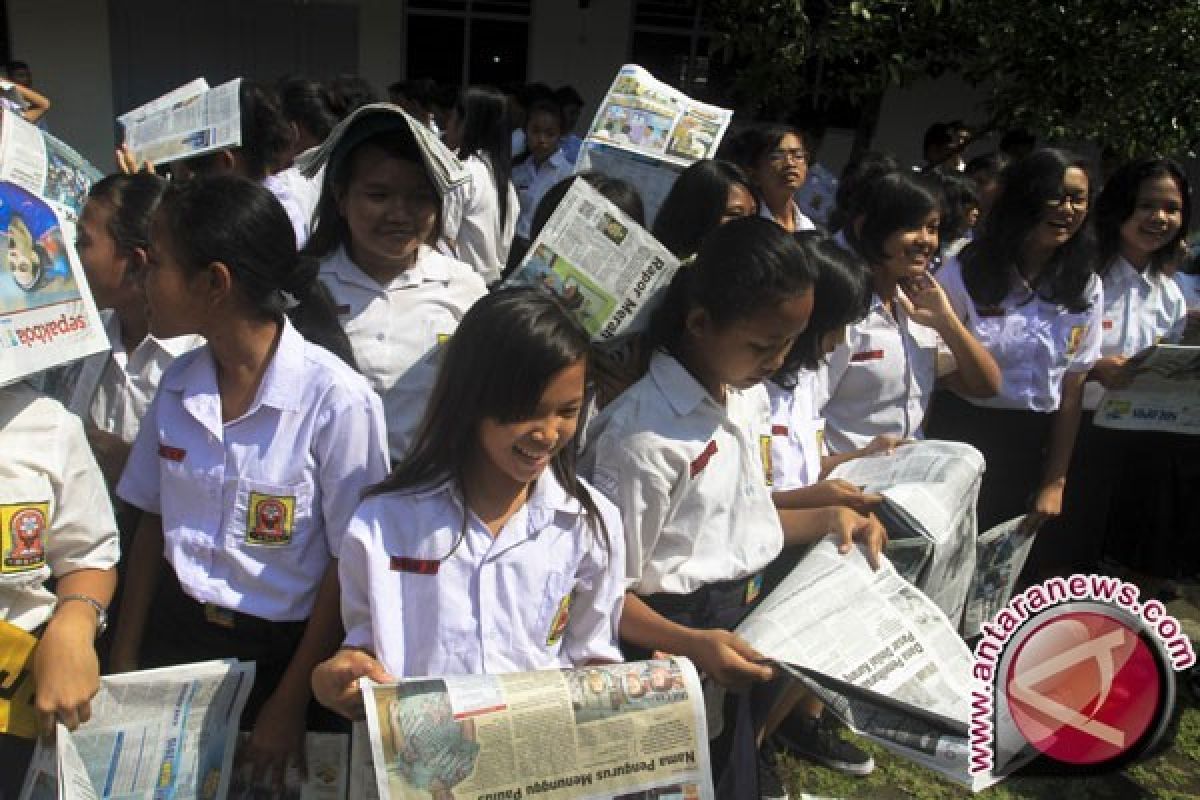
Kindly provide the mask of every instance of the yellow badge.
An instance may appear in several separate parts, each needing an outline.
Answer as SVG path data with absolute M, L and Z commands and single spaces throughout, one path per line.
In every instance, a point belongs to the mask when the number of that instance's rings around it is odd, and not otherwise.
M 28 666 L 37 642 L 33 634 L 0 619 L 0 732 L 23 738 L 31 739 L 37 736 L 38 730 L 34 696 L 33 676 Z
M 745 588 L 744 601 L 744 605 L 751 605 L 758 599 L 761 593 L 763 585 L 763 576 L 759 574 L 748 580 Z
M 759 435 L 760 452 L 761 460 L 765 475 L 765 482 L 768 487 L 773 486 L 773 465 L 771 453 L 771 435 Z
M 436 336 L 436 343 L 439 347 L 446 344 L 451 338 L 451 334 L 447 333 L 437 333 Z
M 561 638 L 564 634 L 569 621 L 572 598 L 572 594 L 568 594 L 561 599 L 551 623 L 546 642 L 547 646 L 555 645 Z
M 815 436 L 817 452 L 819 458 L 824 455 L 825 430 L 822 426 L 815 431 Z
M 1085 325 L 1077 325 L 1071 327 L 1067 348 L 1067 356 L 1074 356 L 1078 350 L 1085 329 Z
M 247 544 L 276 547 L 290 545 L 294 529 L 295 497 L 266 495 L 251 491 L 249 498 L 246 539 Z
M 45 535 L 48 529 L 49 503 L 36 503 L 0 504 L 0 535 L 3 539 L 0 543 L 0 573 L 5 574 L 24 572 L 45 566 Z

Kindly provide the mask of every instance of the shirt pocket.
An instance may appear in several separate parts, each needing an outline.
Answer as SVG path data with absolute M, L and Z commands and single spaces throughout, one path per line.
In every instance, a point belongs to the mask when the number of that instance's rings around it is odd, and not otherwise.
M 51 543 L 51 523 L 53 511 L 53 491 L 48 479 L 41 474 L 30 477 L 0 481 L 0 569 L 0 584 L 9 586 L 41 583 L 49 576 L 50 570 L 47 561 L 47 550 Z
M 237 482 L 234 510 L 226 532 L 233 545 L 239 548 L 259 550 L 293 550 L 307 541 L 314 526 L 312 502 L 312 486 L 308 483 L 276 484 L 240 478 Z
M 533 637 L 536 642 L 548 647 L 557 647 L 563 638 L 570 620 L 575 584 L 575 574 L 563 571 L 551 573 L 547 577 L 537 624 L 533 631 Z

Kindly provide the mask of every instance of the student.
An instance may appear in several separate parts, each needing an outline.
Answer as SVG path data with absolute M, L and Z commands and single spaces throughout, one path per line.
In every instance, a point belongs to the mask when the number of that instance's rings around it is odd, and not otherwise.
M 341 553 L 342 609 L 346 638 L 338 655 L 318 667 L 312 679 L 319 700 L 348 716 L 362 715 L 355 679 L 362 675 L 409 677 L 451 674 L 490 674 L 621 661 L 615 638 L 623 590 L 624 541 L 616 508 L 576 476 L 574 436 L 584 401 L 588 338 L 551 295 L 535 288 L 509 288 L 488 295 L 467 312 L 446 351 L 433 398 L 412 452 L 383 483 L 371 489 L 351 522 Z
M 340 120 L 344 119 L 361 107 L 375 103 L 379 100 L 375 89 L 366 79 L 354 74 L 342 73 L 327 81 L 326 92 L 330 108 L 335 116 Z
M 955 315 L 995 360 L 1003 377 L 998 395 L 988 398 L 965 396 L 960 386 L 940 395 L 925 431 L 930 437 L 970 442 L 983 453 L 987 466 L 978 501 L 979 528 L 985 530 L 1026 512 L 1025 529 L 1031 531 L 1061 512 L 1066 476 L 1080 416 L 1084 380 L 1099 356 L 1101 337 L 1102 287 L 1092 270 L 1094 249 L 1092 235 L 1084 225 L 1089 206 L 1089 179 L 1084 162 L 1061 150 L 1043 149 L 1012 165 L 1003 175 L 1003 187 L 977 238 L 943 267 L 938 277 Z
M 775 220 L 785 231 L 792 232 L 816 229 L 814 223 L 801 212 L 793 197 L 803 185 L 807 177 L 808 150 L 800 132 L 789 125 L 768 124 L 746 129 L 731 146 L 735 161 L 746 171 L 758 194 L 760 216 Z
M 569 85 L 564 85 L 555 90 L 553 96 L 555 101 L 562 110 L 564 135 L 561 144 L 564 155 L 572 165 L 577 162 L 582 143 L 580 136 L 575 132 L 584 104 L 583 98 L 575 88 Z
M 14 81 L 4 81 L 0 87 L 3 93 L 0 97 L 0 108 L 10 110 L 28 122 L 35 124 L 41 128 L 45 128 L 44 116 L 50 110 L 51 104 L 47 97 L 36 91 L 30 86 Z
M 511 180 L 510 138 L 504 96 L 497 90 L 486 87 L 469 87 L 458 98 L 449 117 L 443 139 L 447 146 L 458 155 L 471 175 L 471 181 L 457 188 L 447 199 L 446 236 L 454 242 L 453 250 L 461 260 L 475 268 L 488 286 L 497 283 L 506 264 L 515 232 L 519 201 Z
M 823 413 L 826 423 L 826 441 L 832 453 L 847 453 L 866 447 L 881 434 L 901 440 L 920 437 L 936 380 L 942 378 L 970 396 L 990 397 L 999 389 L 1000 375 L 994 360 L 957 318 L 929 269 L 937 249 L 941 209 L 935 190 L 922 178 L 900 171 L 878 178 L 868 186 L 860 215 L 852 221 L 847 231 L 848 244 L 871 267 L 873 294 L 867 317 L 849 328 L 845 342 L 837 347 L 822 371 Z
M 940 186 L 942 198 L 942 212 L 938 231 L 939 247 L 933 271 L 937 271 L 945 260 L 958 254 L 970 241 L 980 215 L 980 205 L 973 181 L 965 175 L 955 172 L 936 171 L 934 177 Z
M 528 106 L 524 131 L 526 152 L 513 159 L 512 180 L 519 197 L 520 211 L 517 221 L 516 236 L 528 240 L 532 240 L 531 229 L 532 217 L 545 191 L 572 174 L 573 166 L 562 152 L 560 145 L 563 132 L 562 110 L 550 99 L 537 99 Z
M 436 376 L 437 346 L 453 332 L 464 313 L 486 290 L 483 280 L 471 267 L 432 249 L 439 236 L 444 196 L 449 189 L 435 176 L 436 164 L 458 163 L 430 131 L 397 107 L 380 104 L 362 109 L 338 129 L 309 169 L 327 163 L 315 231 L 304 253 L 320 261 L 320 277 L 332 295 L 359 367 L 374 390 L 382 397 L 388 422 L 389 453 L 395 463 L 407 453 Z
M 975 226 L 981 225 L 989 213 L 1000 188 L 1000 180 L 1004 170 L 1012 160 L 1002 152 L 995 151 L 978 156 L 967 162 L 964 175 L 974 183 L 979 213 Z
M 850 222 L 861 214 L 861 210 L 866 199 L 869 195 L 868 188 L 873 181 L 882 176 L 899 171 L 899 162 L 889 154 L 871 151 L 863 154 L 860 158 L 848 162 L 841 174 L 836 191 L 834 208 L 830 214 L 829 228 L 835 235 L 835 240 L 844 247 L 850 248 L 846 238 L 846 229 Z
M 143 511 L 128 560 L 127 581 L 111 657 L 115 672 L 228 657 L 257 661 L 257 674 L 241 723 L 253 731 L 243 753 L 256 774 L 281 785 L 286 764 L 302 758 L 306 725 L 320 723 L 315 714 L 308 717 L 311 669 L 337 649 L 337 555 L 343 533 L 363 490 L 387 474 L 382 405 L 363 379 L 324 346 L 348 349 L 312 266 L 298 260 L 286 213 L 267 189 L 237 176 L 214 176 L 169 187 L 155 215 L 145 283 L 151 332 L 158 337 L 203 334 L 208 344 L 179 358 L 165 374 L 117 490 L 122 499 Z
M 281 112 L 293 130 L 292 144 L 290 156 L 284 158 L 284 163 L 290 167 L 298 155 L 320 145 L 328 136 L 338 120 L 331 108 L 325 90 L 318 82 L 301 78 L 295 78 L 280 83 L 279 90 Z
M 106 626 L 106 610 L 115 587 L 119 552 L 117 530 L 104 481 L 92 455 L 80 421 L 56 401 L 37 393 L 25 382 L 0 386 L 0 505 L 6 529 L 0 574 L 0 628 L 7 626 L 35 635 L 39 640 L 30 665 L 35 688 L 34 700 L 41 734 L 51 736 L 57 721 L 72 730 L 90 718 L 90 701 L 99 687 L 99 667 L 94 642 Z M 35 741 L 0 733 L 0 796 L 17 798 Z M 13 631 L 0 630 L 5 649 Z M 15 685 L 15 676 L 6 676 L 6 688 Z
M 761 573 L 787 545 L 808 544 L 834 531 L 845 551 L 855 538 L 866 540 L 875 559 L 882 544 L 883 528 L 847 509 L 777 510 L 772 502 L 766 462 L 770 443 L 770 405 L 761 381 L 777 371 L 812 313 L 814 275 L 798 244 L 776 224 L 755 217 L 731 221 L 710 233 L 692 265 L 679 271 L 652 321 L 648 339 L 653 351 L 648 373 L 608 406 L 591 424 L 583 462 L 598 488 L 618 505 L 626 528 L 628 585 L 620 632 L 630 655 L 641 656 L 656 650 L 687 656 L 720 686 L 744 687 L 773 678 L 757 653 L 731 631 L 754 606 L 761 584 Z M 779 791 L 768 748 L 757 779 L 777 784 L 762 796 L 776 796 Z M 736 767 L 751 792 L 756 780 Z
M 679 175 L 663 202 L 654 221 L 653 235 L 678 258 L 687 258 L 698 251 L 702 237 L 721 224 L 740 217 L 758 214 L 758 201 L 749 179 L 739 166 L 727 161 L 705 159 L 693 163 Z

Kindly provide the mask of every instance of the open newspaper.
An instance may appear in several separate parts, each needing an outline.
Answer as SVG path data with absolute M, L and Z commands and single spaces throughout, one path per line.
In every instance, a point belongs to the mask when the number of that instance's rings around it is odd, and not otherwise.
M 634 798 L 669 787 L 686 786 L 686 796 L 700 800 L 713 798 L 703 696 L 698 676 L 688 660 L 677 659 L 598 666 L 570 670 L 416 679 L 388 686 L 362 682 L 377 792 L 384 799 L 478 800 L 508 798 Z
M 102 177 L 99 171 L 70 146 L 7 109 L 0 118 L 0 180 L 14 183 L 29 192 L 55 204 L 65 217 L 74 220 L 81 214 L 90 186 Z
M 648 71 L 636 65 L 624 65 L 619 71 L 601 104 L 582 146 L 576 171 L 594 169 L 628 181 L 639 189 L 646 212 L 647 224 L 651 224 L 679 172 L 698 159 L 713 158 L 733 116 L 732 111 L 696 101 L 674 88 L 655 79 Z
M 980 790 L 1000 780 L 999 774 L 969 774 L 968 720 L 972 687 L 972 655 L 947 617 L 925 594 L 900 577 L 887 561 L 873 572 L 858 548 L 842 556 L 832 541 L 826 540 L 815 546 L 787 577 L 738 627 L 737 632 L 761 653 L 806 684 L 852 729 L 906 758 L 923 765 L 974 791 Z
M 21 800 L 87 800 L 116 797 L 124 800 L 170 798 L 224 798 L 229 788 L 239 720 L 254 678 L 254 664 L 231 661 L 215 661 L 101 677 L 101 688 L 91 704 L 92 718 L 71 733 L 59 724 L 53 744 L 40 741 L 21 793 Z
M 302 778 L 297 767 L 289 767 L 282 792 L 271 791 L 271 796 L 292 800 L 360 800 L 361 795 L 349 794 L 350 776 L 350 738 L 348 734 L 308 732 L 305 742 L 305 760 L 308 774 L 307 781 Z M 239 770 L 235 769 L 230 782 L 227 800 L 257 800 L 264 796 L 264 788 L 253 783 L 251 769 L 248 765 Z M 249 737 L 249 733 L 241 733 L 238 738 L 239 746 Z
M 577 178 L 529 249 L 524 262 L 506 282 L 510 285 L 536 285 L 555 293 L 597 343 L 642 331 L 678 266 L 678 260 L 649 233 L 583 180 Z
M 1132 383 L 1125 389 L 1106 391 L 1094 417 L 1095 424 L 1103 427 L 1131 430 L 1149 430 L 1200 435 L 1200 346 L 1157 345 L 1137 361 Z
M 138 163 L 145 161 L 162 164 L 193 157 L 227 147 L 235 147 L 241 145 L 241 130 L 239 94 L 241 78 L 210 88 L 199 78 L 147 104 L 118 117 L 125 134 L 124 143 L 129 147 Z
M 1007 604 L 1012 597 L 1019 577 L 1030 552 L 1035 537 L 1022 531 L 1025 516 L 1021 515 L 999 525 L 980 535 L 978 540 L 976 564 L 967 598 L 960 629 L 964 637 L 971 638 L 981 633 L 983 624 L 994 618 Z
M 889 532 L 888 554 L 900 574 L 925 592 L 951 620 L 961 621 L 977 562 L 977 525 L 975 509 L 984 468 L 983 456 L 974 448 L 963 443 L 923 439 L 897 448 L 892 454 L 853 459 L 838 466 L 829 477 L 844 479 L 869 491 L 883 494 L 884 501 L 878 515 Z

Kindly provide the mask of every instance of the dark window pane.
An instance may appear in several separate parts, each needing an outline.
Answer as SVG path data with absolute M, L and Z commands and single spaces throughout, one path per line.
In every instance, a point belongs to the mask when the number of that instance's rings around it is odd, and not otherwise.
M 460 18 L 408 14 L 406 75 L 411 79 L 420 78 L 431 78 L 440 83 L 461 85 L 464 32 L 464 21 Z
M 682 88 L 686 82 L 688 61 L 690 50 L 690 37 L 683 35 L 642 32 L 636 31 L 633 38 L 632 61 L 648 70 L 657 78 L 673 86 Z
M 464 11 L 466 6 L 465 0 L 409 0 L 408 5 L 409 10 Z
M 525 83 L 527 73 L 528 41 L 528 23 L 524 21 L 505 21 L 485 19 L 476 19 L 471 22 L 471 48 L 468 83 L 501 86 L 510 83 Z
M 528 17 L 531 12 L 531 5 L 530 0 L 475 0 L 471 7 L 473 13 L 489 13 Z

